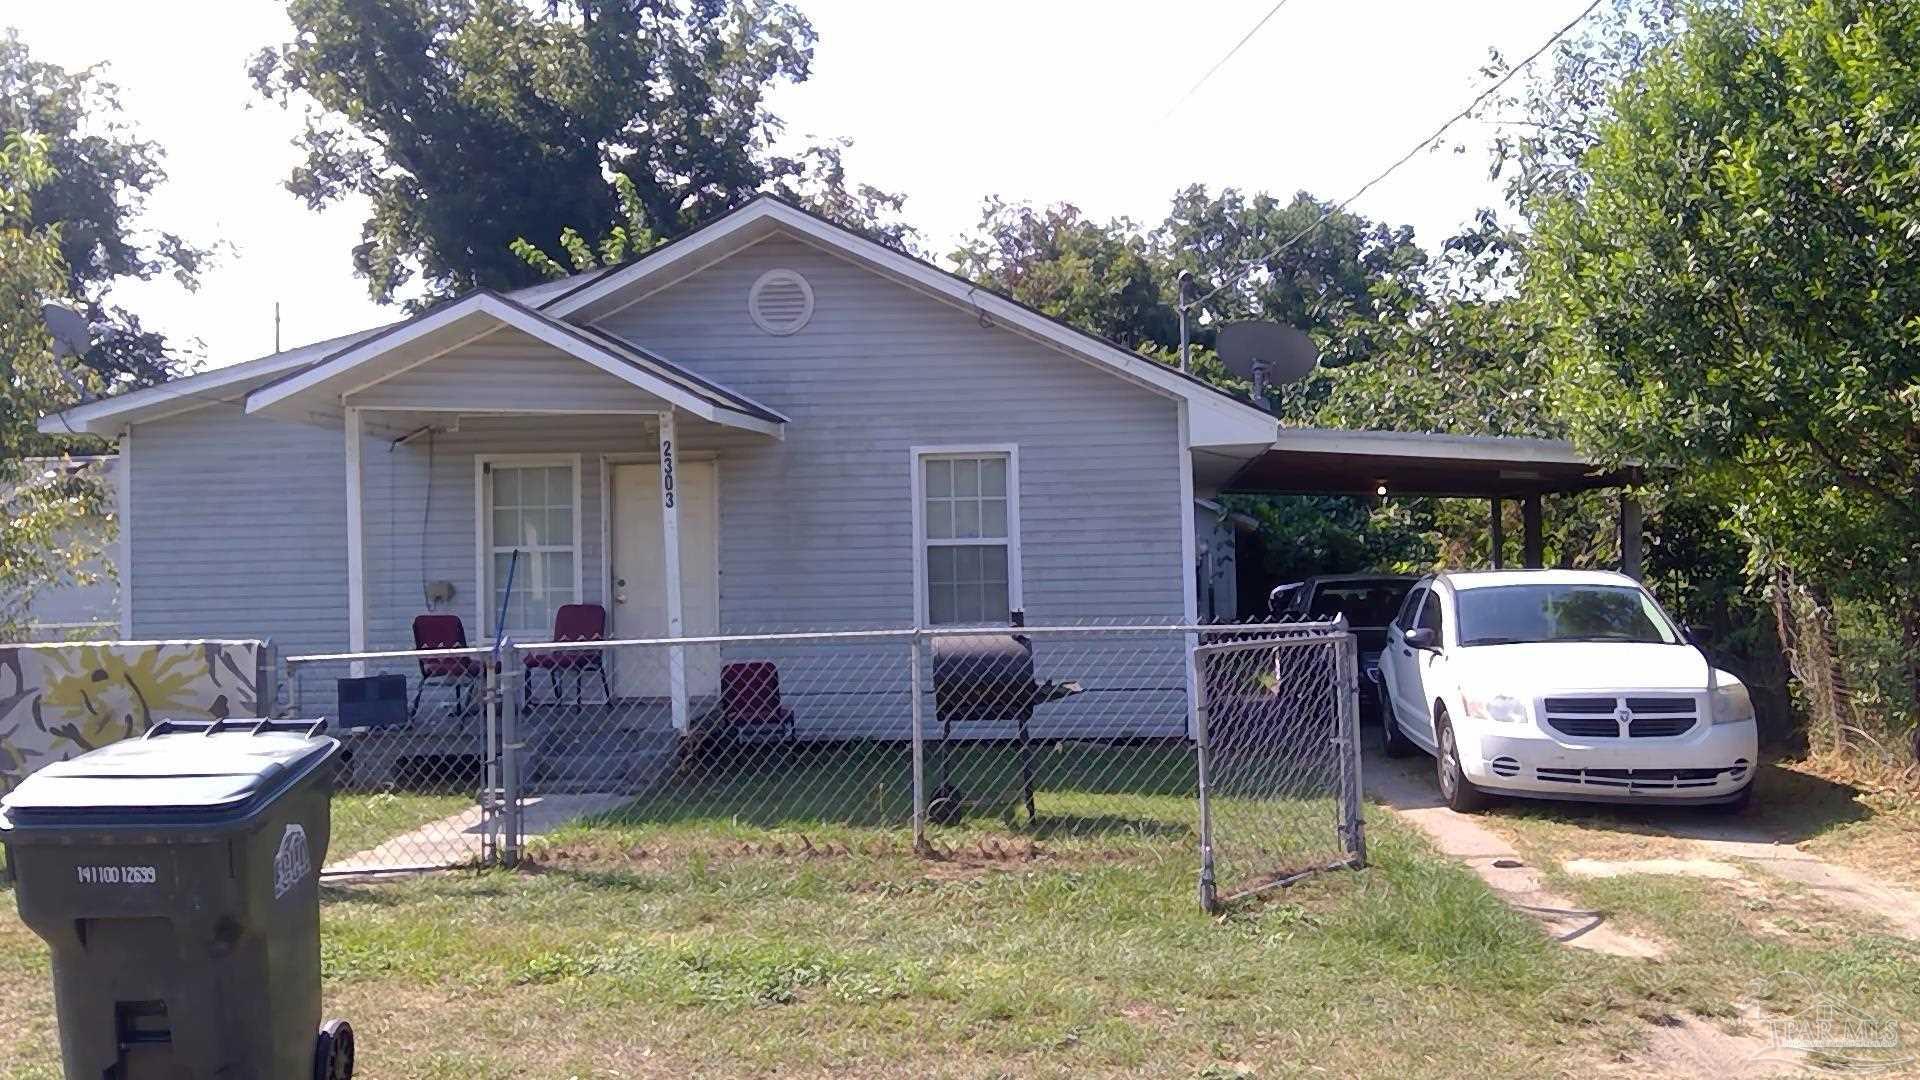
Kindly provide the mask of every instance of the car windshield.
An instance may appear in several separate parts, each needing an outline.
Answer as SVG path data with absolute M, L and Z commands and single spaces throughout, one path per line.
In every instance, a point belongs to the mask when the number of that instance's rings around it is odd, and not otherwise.
M 1317 587 L 1309 604 L 1308 618 L 1315 620 L 1332 619 L 1335 615 L 1345 614 L 1349 625 L 1359 627 L 1383 627 L 1392 621 L 1412 585 L 1411 581 L 1389 580 L 1326 583 Z
M 1455 595 L 1460 643 L 1465 646 L 1541 642 L 1584 641 L 1612 641 L 1674 644 L 1681 639 L 1647 593 L 1634 587 L 1587 584 L 1525 584 L 1460 589 Z

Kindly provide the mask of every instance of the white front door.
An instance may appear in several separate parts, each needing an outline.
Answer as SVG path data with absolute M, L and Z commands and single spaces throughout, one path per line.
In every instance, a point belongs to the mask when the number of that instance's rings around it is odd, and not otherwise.
M 611 583 L 613 636 L 622 639 L 668 637 L 660 468 L 657 463 L 612 465 Z M 718 521 L 714 461 L 678 460 L 675 483 L 680 530 L 683 636 L 705 636 L 719 633 Z M 615 649 L 614 690 L 619 697 L 665 698 L 671 693 L 667 648 Z M 687 691 L 693 697 L 718 694 L 720 651 L 717 646 L 686 647 Z

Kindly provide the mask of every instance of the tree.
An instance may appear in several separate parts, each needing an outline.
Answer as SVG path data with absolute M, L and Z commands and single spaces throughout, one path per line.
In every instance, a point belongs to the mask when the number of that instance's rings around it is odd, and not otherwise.
M 1428 257 L 1414 241 L 1412 228 L 1388 226 L 1345 211 L 1329 213 L 1333 205 L 1301 191 L 1285 202 L 1264 192 L 1249 195 L 1229 187 L 1214 195 L 1196 184 L 1177 193 L 1167 218 L 1154 237 L 1172 271 L 1191 270 L 1196 304 L 1192 315 L 1203 327 L 1234 319 L 1258 318 L 1279 321 L 1307 332 L 1320 346 L 1324 364 L 1335 367 L 1374 356 L 1381 328 L 1406 313 L 1397 303 L 1411 291 L 1406 279 L 1419 275 Z
M 1172 303 L 1170 266 L 1133 222 L 1119 218 L 1103 225 L 1083 217 L 1076 207 L 1065 203 L 1039 208 L 987 198 L 976 233 L 965 239 L 951 257 L 960 274 L 1050 315 L 1134 349 L 1170 356 L 1178 344 L 1177 317 Z
M 906 196 L 883 191 L 868 184 L 850 185 L 842 158 L 848 142 L 839 141 L 810 147 L 798 157 L 799 172 L 771 186 L 771 192 L 890 247 L 915 254 L 918 232 L 899 215 Z M 615 266 L 642 255 L 667 239 L 654 230 L 637 187 L 622 173 L 612 178 L 617 204 L 616 219 L 593 240 L 572 226 L 563 228 L 557 240 L 565 261 L 522 236 L 514 239 L 509 249 L 536 272 L 553 279 L 603 266 Z
M 38 587 L 75 577 L 94 551 L 74 525 L 102 509 L 103 493 L 95 480 L 67 469 L 35 469 L 28 457 L 45 449 L 34 428 L 39 415 L 72 403 L 72 395 L 59 371 L 41 317 L 41 304 L 62 294 L 65 275 L 57 229 L 36 224 L 32 195 L 53 181 L 44 141 L 13 134 L 0 143 L 0 371 L 5 377 L 0 397 L 0 639 L 13 639 L 22 628 L 27 604 Z
M 1684 464 L 1731 509 L 1733 518 L 1761 550 L 1815 576 L 1833 595 L 1889 602 L 1902 618 L 1911 686 L 1920 693 L 1920 319 L 1920 285 L 1909 269 L 1920 257 L 1920 162 L 1911 141 L 1920 120 L 1920 8 L 1855 0 L 1750 0 L 1735 7 L 1704 7 L 1613 94 L 1593 147 L 1581 158 L 1586 187 L 1542 204 L 1528 285 L 1553 318 L 1548 344 L 1559 386 L 1556 398 L 1582 444 L 1611 457 L 1632 455 Z
M 118 87 L 103 77 L 99 67 L 73 71 L 35 60 L 15 31 L 0 36 L 0 134 L 29 134 L 39 138 L 51 173 L 32 195 L 32 224 L 42 228 L 58 224 L 58 241 L 65 268 L 65 292 L 82 306 L 94 325 L 95 347 L 85 360 L 110 384 L 151 385 L 180 373 L 186 361 L 156 332 L 144 328 L 137 316 L 110 302 L 112 285 L 123 280 L 149 280 L 168 273 L 189 289 L 195 287 L 210 254 L 173 233 L 144 226 L 147 197 L 165 180 L 161 147 L 134 134 L 121 117 Z
M 673 238 L 768 186 L 805 183 L 811 163 L 771 152 L 782 125 L 764 101 L 773 85 L 807 78 L 815 32 L 797 9 L 775 0 L 704 0 L 690 5 L 647 0 L 551 0 L 541 5 L 502 0 L 288 0 L 295 39 L 257 54 L 250 71 L 260 93 L 282 103 L 309 102 L 305 131 L 297 142 L 306 154 L 287 186 L 316 209 L 357 193 L 373 204 L 352 259 L 376 300 L 392 301 L 416 278 L 428 301 L 479 286 L 510 287 L 536 282 L 547 270 L 513 251 L 515 240 L 557 238 L 566 230 L 618 223 L 633 241 Z M 610 177 L 625 177 L 636 214 L 622 214 Z M 549 259 L 572 257 L 557 247 Z

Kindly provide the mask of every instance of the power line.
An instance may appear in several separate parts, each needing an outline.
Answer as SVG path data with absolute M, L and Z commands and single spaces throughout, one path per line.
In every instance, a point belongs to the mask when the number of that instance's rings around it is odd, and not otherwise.
M 1254 26 L 1246 32 L 1233 47 L 1204 73 L 1160 118 L 1161 123 L 1169 118 L 1196 93 L 1254 37 L 1290 0 L 1278 0 Z
M 1385 169 L 1339 203 L 1329 209 L 1310 225 L 1272 251 L 1245 264 L 1205 295 L 1183 306 L 1182 310 L 1205 303 L 1255 267 L 1279 257 L 1439 139 L 1452 126 L 1468 116 L 1521 71 L 1528 67 L 1599 7 L 1603 0 L 1592 0 L 1583 10 L 1519 63 L 1486 88 L 1465 107 L 1454 114 Z

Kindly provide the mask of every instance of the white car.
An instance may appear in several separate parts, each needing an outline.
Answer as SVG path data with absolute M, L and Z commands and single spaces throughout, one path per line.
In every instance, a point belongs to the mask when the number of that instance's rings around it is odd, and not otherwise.
M 1751 794 L 1757 756 L 1757 731 L 1751 697 L 1741 680 L 1714 666 L 1636 580 L 1610 572 L 1529 570 L 1436 574 L 1416 583 L 1389 628 L 1380 670 L 1386 704 L 1381 720 L 1387 754 L 1398 757 L 1417 747 L 1435 758 L 1441 794 L 1452 809 L 1469 812 L 1485 806 L 1488 793 L 1565 800 L 1744 807 Z

